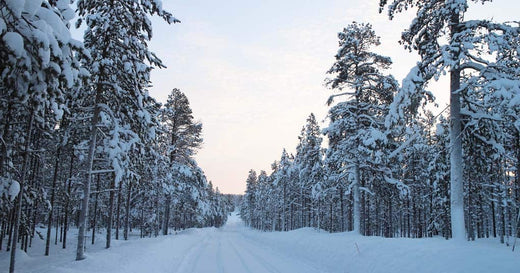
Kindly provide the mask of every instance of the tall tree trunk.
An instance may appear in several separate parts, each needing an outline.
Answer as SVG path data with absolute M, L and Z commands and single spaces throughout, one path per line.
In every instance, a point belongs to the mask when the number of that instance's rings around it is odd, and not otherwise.
M 60 161 L 60 157 L 61 147 L 58 147 L 56 151 L 56 158 L 52 184 L 51 194 L 51 198 L 50 203 L 51 207 L 48 214 L 48 222 L 47 235 L 45 249 L 45 256 L 49 256 L 50 247 L 50 243 L 51 231 L 53 215 L 54 208 L 54 204 L 56 189 L 57 180 L 59 163 Z
M 55 219 L 56 218 L 55 235 L 55 245 L 57 245 L 58 241 L 58 235 L 60 224 L 60 211 L 58 207 L 57 209 L 56 215 Z
M 118 240 L 119 240 L 120 219 L 120 213 L 122 189 L 122 181 L 120 181 L 118 185 L 118 196 L 117 200 L 116 217 L 116 230 L 115 239 Z
M 461 133 L 461 112 L 460 83 L 461 71 L 459 67 L 460 62 L 456 62 L 450 73 L 450 118 L 451 122 L 450 141 L 451 152 L 450 153 L 450 207 L 452 238 L 456 240 L 465 240 L 464 199 L 463 192 L 463 169 Z M 451 39 L 457 31 L 460 20 L 458 11 L 451 15 Z M 458 59 L 458 53 L 453 53 L 455 59 Z
M 95 242 L 95 237 L 97 222 L 97 217 L 98 211 L 97 213 L 98 206 L 98 202 L 100 187 L 100 174 L 97 174 L 96 191 L 95 197 L 94 212 L 92 223 L 92 233 L 91 244 L 94 244 Z
M 96 104 L 101 100 L 102 88 L 101 84 L 98 84 L 96 93 L 95 106 L 94 114 L 92 119 L 90 136 L 88 157 L 87 159 L 86 178 L 83 184 L 83 198 L 81 204 L 81 208 L 79 218 L 78 243 L 77 244 L 76 260 L 82 260 L 86 258 L 84 254 L 85 246 L 85 234 L 88 216 L 89 204 L 90 190 L 90 186 L 92 179 L 93 159 L 94 161 L 95 150 L 97 139 L 97 128 L 99 121 L 101 108 Z
M 6 219 L 2 218 L 1 222 L 0 239 L 0 250 L 2 250 L 4 236 L 6 235 L 7 223 Z
M 8 225 L 7 231 L 9 235 L 6 248 L 6 251 L 10 251 L 11 247 L 12 240 L 13 234 L 13 230 L 15 223 L 16 217 L 16 207 L 14 207 L 10 210 L 9 215 L 10 222 L 9 220 Z
M 64 218 L 63 229 L 64 227 L 63 237 L 63 241 L 62 248 L 64 249 L 66 248 L 67 238 L 68 227 L 69 217 L 69 210 L 71 195 L 72 174 L 73 170 L 74 162 L 74 152 L 72 149 L 71 154 L 71 160 L 68 178 L 66 182 L 67 184 L 67 190 L 65 206 Z
M 61 224 L 60 227 L 60 243 L 64 242 L 63 241 L 63 237 L 64 229 L 63 224 L 64 220 L 64 216 L 59 214 Z M 62 214 L 63 212 L 63 208 L 61 212 Z
M 20 180 L 19 182 L 20 186 L 20 190 L 16 201 L 15 210 L 15 219 L 13 227 L 13 234 L 12 238 L 10 262 L 9 273 L 14 273 L 15 267 L 16 258 L 18 235 L 21 218 L 22 205 L 27 168 L 29 164 L 29 150 L 34 119 L 34 112 L 31 110 L 30 118 L 26 133 L 23 162 L 22 167 Z
M 4 166 L 7 159 L 7 149 L 8 149 L 7 145 L 8 141 L 6 140 L 8 133 L 10 125 L 11 115 L 12 105 L 13 105 L 9 99 L 8 98 L 7 109 L 6 114 L 4 117 L 4 122 L 3 127 L 2 134 L 0 137 L 0 144 L 2 148 L 0 152 L 0 176 L 4 176 Z
M 166 195 L 166 200 L 164 209 L 163 222 L 163 235 L 168 235 L 168 231 L 170 215 L 171 197 L 170 193 Z
M 330 204 L 330 211 L 329 228 L 329 232 L 331 232 L 332 233 L 334 228 L 333 225 L 333 202 L 331 199 Z
M 106 248 L 110 248 L 111 242 L 111 234 L 113 218 L 113 213 L 115 190 L 115 175 L 113 175 L 111 180 L 109 198 L 109 203 L 108 214 L 107 225 L 106 244 Z
M 156 237 L 159 235 L 160 229 L 160 225 L 162 221 L 162 220 L 160 217 L 160 210 L 159 201 L 160 195 L 157 190 L 157 192 L 155 194 L 155 214 L 157 215 L 154 220 L 154 237 Z
M 130 226 L 129 225 L 130 207 L 131 203 L 131 196 L 132 186 L 133 184 L 129 179 L 128 184 L 127 194 L 126 205 L 125 219 L 124 226 L 124 240 L 128 240 L 129 230 Z
M 282 206 L 281 229 L 282 231 L 286 231 L 286 213 L 287 193 L 286 194 L 287 189 L 286 189 L 287 187 L 285 182 L 284 180 L 283 189 L 283 201 Z
M 340 222 L 341 220 L 340 226 L 341 232 L 344 232 L 345 230 L 345 225 L 344 208 L 344 204 L 343 189 L 341 186 L 339 190 L 340 198 Z
M 355 181 L 353 183 L 353 223 L 353 231 L 358 234 L 362 234 L 361 223 L 360 199 L 360 191 L 359 187 L 360 183 L 360 176 L 359 163 L 356 163 L 354 167 L 354 177 Z

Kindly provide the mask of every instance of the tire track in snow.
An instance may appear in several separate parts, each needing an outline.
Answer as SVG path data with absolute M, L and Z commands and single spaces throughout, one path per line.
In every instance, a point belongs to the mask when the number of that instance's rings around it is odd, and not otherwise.
M 207 242 L 209 241 L 211 236 L 208 232 L 200 241 L 196 243 L 190 248 L 188 250 L 184 256 L 183 255 L 182 259 L 177 268 L 174 272 L 179 273 L 184 273 L 195 272 L 194 268 L 197 264 L 198 259 L 200 259 L 201 253 L 207 246 Z M 190 270 L 188 272 L 188 269 L 192 269 Z
M 230 246 L 233 251 L 233 252 L 239 260 L 241 264 L 247 271 L 248 272 L 253 272 L 244 258 L 242 254 L 238 251 L 236 247 L 228 237 L 227 239 L 229 247 Z
M 286 266 L 291 264 L 296 265 L 300 265 L 301 269 L 299 272 L 317 272 L 324 273 L 329 272 L 306 260 L 301 258 L 297 256 L 291 255 L 290 252 L 281 252 L 280 250 L 270 247 L 263 242 L 257 240 L 252 238 L 241 232 L 239 232 L 240 238 L 238 239 L 243 245 L 243 249 L 259 249 L 262 251 L 250 251 L 249 253 L 253 256 L 265 261 L 266 259 L 265 257 L 261 257 L 261 253 L 268 254 L 268 257 L 273 257 L 277 259 L 280 263 L 280 265 Z M 287 272 L 282 267 L 278 272 Z
M 222 245 L 222 241 L 221 236 L 218 237 L 217 254 L 216 253 L 217 264 L 218 272 L 225 273 L 222 261 L 222 254 L 223 250 Z
M 238 247 L 243 251 L 239 251 L 237 247 L 237 246 L 238 245 L 230 240 L 229 239 L 230 245 L 243 264 L 245 265 L 244 258 L 244 254 L 242 253 L 248 253 L 245 255 L 249 254 L 248 256 L 252 257 L 259 264 L 264 268 L 266 272 L 277 273 L 281 273 L 281 271 L 279 270 L 269 262 L 264 259 L 257 254 L 253 254 L 256 252 L 254 249 L 245 249 L 245 247 Z M 249 270 L 248 270 L 248 272 L 253 272 Z

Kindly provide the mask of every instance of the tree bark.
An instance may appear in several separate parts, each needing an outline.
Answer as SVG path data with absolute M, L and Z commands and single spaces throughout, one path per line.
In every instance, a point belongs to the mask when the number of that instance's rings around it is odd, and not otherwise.
M 31 134 L 33 126 L 34 118 L 34 112 L 31 110 L 30 120 L 26 132 L 26 137 L 25 142 L 23 164 L 22 166 L 21 177 L 19 182 L 20 186 L 20 190 L 16 201 L 15 212 L 15 219 L 13 228 L 13 232 L 11 248 L 10 265 L 9 269 L 9 273 L 14 273 L 15 268 L 16 256 L 17 248 L 16 248 L 18 237 L 18 233 L 21 219 L 22 205 L 23 198 L 24 192 L 24 185 L 26 177 L 27 168 L 29 163 L 29 150 L 31 139 Z
M 458 67 L 460 63 L 456 62 L 450 73 L 450 118 L 451 122 L 450 135 L 450 145 L 451 149 L 450 156 L 450 210 L 451 222 L 452 238 L 456 240 L 464 240 L 465 238 L 464 200 L 463 195 L 463 175 L 462 162 L 461 121 L 460 81 L 461 69 Z M 451 38 L 453 39 L 455 33 L 457 33 L 458 24 L 460 23 L 460 18 L 458 12 L 451 15 Z M 458 59 L 458 53 L 454 53 L 454 60 Z
M 111 242 L 111 234 L 113 218 L 114 197 L 115 193 L 114 191 L 115 189 L 115 175 L 113 175 L 111 181 L 110 187 L 109 202 L 107 225 L 106 244 L 106 248 L 110 248 Z
M 48 223 L 47 234 L 45 250 L 45 256 L 49 256 L 50 246 L 51 229 L 54 207 L 54 203 L 56 190 L 55 190 L 57 182 L 58 170 L 60 157 L 61 147 L 58 147 L 56 153 L 56 159 L 54 171 L 53 175 L 53 179 L 51 193 L 51 198 L 50 203 L 51 207 L 49 211 L 48 218 Z
M 168 235 L 168 231 L 170 214 L 171 199 L 171 195 L 167 193 L 166 198 L 166 199 L 164 211 L 163 231 L 163 235 Z
M 95 236 L 97 221 L 97 217 L 98 211 L 97 213 L 98 206 L 98 202 L 100 187 L 100 174 L 97 175 L 96 190 L 95 198 L 94 211 L 92 227 L 92 233 L 91 244 L 94 244 L 95 242 Z
M 8 133 L 10 125 L 11 115 L 12 105 L 13 105 L 9 99 L 8 102 L 8 106 L 6 115 L 4 117 L 4 121 L 2 133 L 1 138 L 1 143 L 0 143 L 2 148 L 0 154 L 0 176 L 4 176 L 4 166 L 7 159 L 5 155 L 7 155 L 7 140 L 6 140 Z
M 60 215 L 59 207 L 56 213 L 56 218 L 55 216 L 56 220 L 55 233 L 55 245 L 57 245 L 58 241 L 58 236 L 60 223 L 60 219 L 59 215 Z
M 354 177 L 355 181 L 353 183 L 353 204 L 353 226 L 354 230 L 353 231 L 358 234 L 362 234 L 361 224 L 360 199 L 360 189 L 359 191 L 360 175 L 359 165 L 357 162 L 354 167 Z
M 74 153 L 75 152 L 71 151 L 71 160 L 68 178 L 67 185 L 67 192 L 65 206 L 63 229 L 64 229 L 63 236 L 63 241 L 62 248 L 64 249 L 66 248 L 67 236 L 68 229 L 69 215 L 69 211 L 71 190 L 72 176 L 73 167 L 74 161 Z
M 118 240 L 119 240 L 120 219 L 120 213 L 122 188 L 122 181 L 120 181 L 118 187 L 118 195 L 116 213 L 116 230 L 115 239 Z
M 124 230 L 124 240 L 128 240 L 129 230 L 130 226 L 129 225 L 130 207 L 131 201 L 131 193 L 133 182 L 132 184 L 130 180 L 129 179 L 127 192 L 126 209 L 125 217 Z
M 93 159 L 94 161 L 95 150 L 97 139 L 97 127 L 100 117 L 101 108 L 96 104 L 101 100 L 102 88 L 101 84 L 98 84 L 96 95 L 94 115 L 92 119 L 90 136 L 88 157 L 87 159 L 86 178 L 83 184 L 83 198 L 81 204 L 81 208 L 79 218 L 78 243 L 77 244 L 76 260 L 82 260 L 86 258 L 84 254 L 85 246 L 84 248 L 85 238 L 85 234 L 88 216 L 89 204 L 90 190 L 90 186 L 92 179 Z

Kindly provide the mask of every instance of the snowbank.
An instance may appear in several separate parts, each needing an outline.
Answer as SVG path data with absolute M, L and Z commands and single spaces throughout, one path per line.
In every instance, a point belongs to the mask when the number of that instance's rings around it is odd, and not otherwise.
M 113 273 L 150 272 L 203 272 L 255 272 L 336 272 L 363 273 L 368 272 L 397 273 L 473 273 L 486 272 L 515 273 L 520 271 L 520 253 L 511 251 L 510 247 L 500 244 L 497 239 L 483 239 L 472 242 L 457 242 L 440 238 L 417 239 L 369 237 L 360 236 L 350 232 L 332 234 L 308 228 L 287 232 L 261 232 L 244 227 L 236 215 L 233 215 L 225 226 L 220 228 L 191 229 L 179 232 L 174 235 L 140 239 L 134 236 L 128 241 L 114 241 L 112 249 L 104 249 L 104 235 L 98 235 L 99 241 L 93 246 L 87 245 L 87 259 L 79 262 L 74 261 L 75 243 L 75 235 L 71 235 L 71 243 L 66 251 L 53 244 L 50 258 L 43 256 L 44 242 L 35 238 L 34 246 L 27 255 L 21 255 L 16 272 L 65 273 L 109 272 Z M 0 255 L 0 273 L 8 269 L 9 253 L 3 251 Z

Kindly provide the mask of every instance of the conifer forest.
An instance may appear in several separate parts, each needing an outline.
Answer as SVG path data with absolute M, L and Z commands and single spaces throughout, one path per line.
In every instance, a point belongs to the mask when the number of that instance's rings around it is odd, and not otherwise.
M 281 150 L 280 158 L 274 158 L 270 170 L 252 170 L 244 174 L 245 195 L 224 194 L 207 178 L 195 155 L 203 146 L 204 127 L 192 110 L 188 96 L 171 82 L 166 101 L 160 102 L 149 94 L 152 69 L 167 69 L 161 58 L 148 47 L 154 36 L 167 34 L 152 32 L 152 17 L 175 27 L 184 24 L 157 0 L 0 0 L 0 251 L 10 256 L 0 256 L 1 272 L 20 272 L 16 269 L 28 261 L 22 253 L 29 253 L 34 244 L 45 258 L 54 255 L 53 248 L 70 249 L 68 260 L 93 260 L 87 249 L 97 241 L 112 252 L 125 247 L 116 241 L 150 242 L 154 237 L 195 238 L 201 229 L 203 244 L 223 255 L 241 261 L 242 269 L 218 258 L 215 263 L 199 261 L 204 250 L 190 247 L 188 241 L 171 241 L 171 249 L 178 247 L 185 257 L 175 272 L 338 272 L 335 267 L 319 267 L 308 255 L 301 270 L 276 257 L 257 244 L 294 238 L 307 227 L 333 237 L 335 232 L 355 239 L 348 246 L 356 255 L 364 252 L 363 238 L 370 236 L 389 238 L 433 238 L 464 243 L 491 238 L 499 248 L 515 249 L 520 231 L 520 21 L 499 22 L 489 19 L 465 19 L 473 4 L 486 5 L 492 0 L 378 0 L 379 13 L 389 21 L 413 14 L 407 28 L 391 30 L 401 34 L 400 46 L 419 57 L 403 80 L 392 75 L 392 68 L 401 64 L 381 52 L 381 40 L 371 22 L 352 21 L 338 29 L 336 52 L 331 52 L 331 63 L 323 75 L 328 92 L 326 117 L 309 114 L 295 140 L 298 145 Z M 447 107 L 435 107 L 440 93 L 450 94 Z M 438 90 L 438 79 L 450 81 L 445 90 Z M 82 38 L 73 38 L 72 31 L 79 28 L 84 30 Z M 510 263 L 520 266 L 520 257 Z M 268 248 L 280 250 L 275 242 Z M 255 156 L 244 151 L 244 158 Z M 353 272 L 367 272 L 361 267 Z

